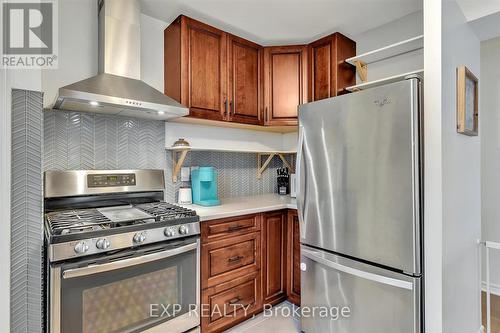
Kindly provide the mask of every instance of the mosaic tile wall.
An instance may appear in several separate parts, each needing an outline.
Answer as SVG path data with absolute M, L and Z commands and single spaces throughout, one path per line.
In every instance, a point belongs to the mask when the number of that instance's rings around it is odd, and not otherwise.
M 42 282 L 41 277 L 43 273 L 42 262 L 43 250 L 42 195 L 42 93 L 15 89 L 12 92 L 12 149 L 11 172 L 11 265 L 10 269 L 11 281 L 10 300 L 11 304 L 10 319 L 11 332 L 33 333 L 42 332 L 43 323 Z
M 87 113 L 52 111 L 44 111 L 44 170 L 96 169 L 134 169 L 155 168 L 162 169 L 166 168 L 164 153 L 164 126 L 162 122 Z
M 257 154 L 197 151 L 188 153 L 185 161 L 184 166 L 214 166 L 218 172 L 218 190 L 220 198 L 227 198 L 270 193 L 276 192 L 277 187 L 276 172 L 277 168 L 282 167 L 282 163 L 279 157 L 274 157 L 268 168 L 263 174 L 261 179 L 257 179 Z M 167 187 L 167 197 L 171 200 L 175 200 L 177 191 L 182 186 L 189 186 L 189 183 L 184 183 L 180 181 Z M 172 160 L 172 156 L 169 151 L 167 154 L 167 165 L 169 165 L 167 178 L 171 182 Z
M 160 168 L 165 170 L 167 188 L 166 195 L 166 201 L 175 202 L 178 188 L 187 185 L 180 182 L 172 183 L 171 179 L 172 167 L 172 154 L 164 149 L 165 129 L 163 122 L 121 117 L 73 112 L 51 111 L 44 111 L 44 170 L 95 169 L 115 169 Z M 276 192 L 276 169 L 282 165 L 278 157 L 274 158 L 260 180 L 256 178 L 257 170 L 257 158 L 255 154 L 210 152 L 189 152 L 185 162 L 185 166 L 214 166 L 218 171 L 218 184 L 219 196 L 223 198 Z

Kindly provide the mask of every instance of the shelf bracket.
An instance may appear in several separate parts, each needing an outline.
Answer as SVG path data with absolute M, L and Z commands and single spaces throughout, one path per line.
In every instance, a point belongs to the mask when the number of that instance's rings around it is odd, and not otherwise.
M 257 168 L 258 166 L 257 174 L 257 178 L 260 179 L 262 178 L 262 175 L 265 170 L 269 164 L 276 154 L 277 153 L 272 153 L 268 154 L 264 153 L 258 153 L 257 156 L 258 161 Z M 267 156 L 265 155 L 269 155 L 263 165 L 262 163 L 262 156 Z
M 172 161 L 173 165 L 172 170 L 172 182 L 175 183 L 177 182 L 177 178 L 183 164 L 185 160 L 187 154 L 189 150 L 187 149 L 183 149 L 185 150 L 178 150 L 180 151 L 173 150 L 172 153 Z
M 285 154 L 279 153 L 278 155 L 282 161 L 284 165 L 284 166 L 288 168 L 288 171 L 289 169 L 291 173 L 294 173 L 294 170 L 291 165 L 287 160 L 284 155 Z
M 260 179 L 262 178 L 262 175 L 274 157 L 277 156 L 280 158 L 283 163 L 283 165 L 287 167 L 290 171 L 290 172 L 294 172 L 294 170 L 291 165 L 285 157 L 285 153 L 258 153 L 257 156 L 257 178 Z M 268 156 L 266 160 L 262 164 L 262 157 L 264 156 Z
M 367 82 L 368 78 L 368 66 L 365 62 L 360 60 L 356 60 L 355 63 L 357 71 L 358 74 L 362 82 Z

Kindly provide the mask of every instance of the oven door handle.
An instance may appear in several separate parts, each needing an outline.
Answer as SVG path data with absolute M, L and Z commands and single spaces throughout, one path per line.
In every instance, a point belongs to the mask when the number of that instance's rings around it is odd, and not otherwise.
M 195 250 L 198 246 L 198 241 L 196 242 L 176 248 L 159 252 L 131 258 L 116 261 L 102 264 L 90 265 L 85 267 L 66 270 L 62 272 L 62 277 L 66 279 L 90 275 L 124 268 L 137 265 L 155 261 L 170 257 L 190 251 Z

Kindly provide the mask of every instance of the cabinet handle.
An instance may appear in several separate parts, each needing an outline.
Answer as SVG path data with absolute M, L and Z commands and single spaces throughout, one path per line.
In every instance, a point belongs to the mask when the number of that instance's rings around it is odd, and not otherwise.
M 228 262 L 230 263 L 237 262 L 244 258 L 244 256 L 239 256 L 240 255 L 236 256 L 233 257 L 229 258 L 228 257 Z
M 233 305 L 241 301 L 243 299 L 239 296 L 237 296 L 237 297 L 230 300 L 228 302 L 229 305 Z
M 235 226 L 231 226 L 226 230 L 229 232 L 233 232 L 244 228 L 246 227 L 241 225 L 237 225 Z

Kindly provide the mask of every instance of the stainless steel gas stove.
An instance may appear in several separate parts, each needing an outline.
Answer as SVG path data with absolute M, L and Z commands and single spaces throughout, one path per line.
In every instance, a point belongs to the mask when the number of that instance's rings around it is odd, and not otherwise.
M 48 327 L 50 332 L 154 332 L 158 331 L 184 332 L 200 326 L 196 308 L 199 304 L 199 218 L 194 211 L 164 202 L 164 176 L 162 170 L 80 170 L 76 171 L 46 171 L 45 176 L 45 221 L 47 272 Z

